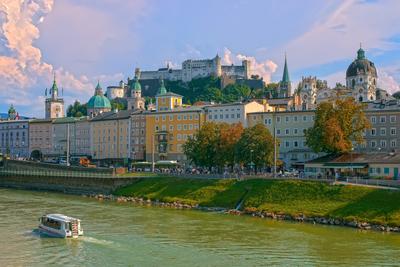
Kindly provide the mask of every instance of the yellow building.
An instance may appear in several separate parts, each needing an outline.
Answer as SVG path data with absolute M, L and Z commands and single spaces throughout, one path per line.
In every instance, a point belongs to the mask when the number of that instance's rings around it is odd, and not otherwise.
M 46 158 L 51 154 L 52 150 L 53 131 L 52 130 L 52 119 L 37 119 L 29 121 L 29 155 L 35 150 L 40 151 L 43 157 Z
M 131 111 L 123 111 L 115 112 L 111 112 L 103 113 L 92 119 L 91 120 L 91 147 L 93 160 L 102 162 L 107 165 L 111 164 L 113 165 L 119 163 L 126 163 L 130 157 L 130 145 L 131 137 L 130 139 Z
M 183 144 L 187 141 L 189 137 L 193 136 L 205 121 L 205 113 L 202 107 L 198 106 L 194 107 L 182 107 L 182 96 L 167 91 L 162 81 L 160 90 L 156 97 L 156 111 L 146 113 L 146 161 L 171 160 L 175 160 L 181 162 L 186 160 L 183 150 Z

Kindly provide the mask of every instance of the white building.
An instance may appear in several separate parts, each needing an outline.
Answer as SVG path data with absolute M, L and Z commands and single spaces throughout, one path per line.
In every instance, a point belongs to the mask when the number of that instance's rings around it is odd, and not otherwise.
M 247 118 L 247 114 L 257 112 L 265 112 L 265 106 L 255 101 L 251 101 L 253 102 L 241 103 L 240 102 L 236 103 L 220 104 L 207 106 L 204 108 L 206 113 L 206 121 L 222 123 L 222 122 L 232 124 L 237 123 L 241 123 L 244 127 L 248 127 Z

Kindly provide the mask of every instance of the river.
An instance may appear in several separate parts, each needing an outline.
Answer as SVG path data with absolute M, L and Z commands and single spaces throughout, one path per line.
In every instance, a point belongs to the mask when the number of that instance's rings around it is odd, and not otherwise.
M 349 228 L 275 221 L 249 217 L 196 211 L 136 206 L 130 203 L 101 202 L 97 200 L 76 196 L 53 193 L 0 189 L 0 266 L 226 266 L 264 266 L 268 265 L 291 266 L 328 266 L 332 265 L 355 266 L 392 266 L 400 264 L 400 235 L 395 233 L 368 232 Z M 86 236 L 76 240 L 40 237 L 36 229 L 39 217 L 46 213 L 60 213 L 81 218 Z

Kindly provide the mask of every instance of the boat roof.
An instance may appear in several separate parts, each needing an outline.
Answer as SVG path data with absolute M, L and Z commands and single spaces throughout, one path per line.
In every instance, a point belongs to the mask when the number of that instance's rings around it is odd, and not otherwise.
M 70 222 L 76 220 L 80 221 L 79 219 L 71 217 L 61 214 L 46 214 L 48 215 L 44 215 L 48 218 L 59 221 Z

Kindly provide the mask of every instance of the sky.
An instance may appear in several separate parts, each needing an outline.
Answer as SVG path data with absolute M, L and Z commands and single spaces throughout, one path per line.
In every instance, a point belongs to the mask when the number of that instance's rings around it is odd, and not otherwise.
M 337 82 L 344 83 L 347 66 L 355 59 L 357 50 L 361 43 L 368 59 L 374 62 L 378 70 L 378 86 L 392 93 L 400 90 L 400 0 L 328 0 L 324 1 L 312 0 L 295 1 L 289 0 L 95 0 L 0 0 L 0 113 L 6 112 L 12 103 L 20 114 L 39 118 L 44 116 L 44 90 L 50 87 L 55 73 L 59 88 L 63 88 L 66 106 L 76 100 L 86 103 L 94 91 L 98 79 L 103 88 L 134 76 L 134 69 L 153 70 L 164 66 L 168 63 L 175 68 L 180 68 L 182 60 L 212 58 L 218 53 L 225 64 L 239 64 L 244 57 L 250 60 L 254 73 L 263 77 L 265 82 L 278 82 L 282 76 L 285 52 L 287 57 L 290 76 L 293 86 L 297 85 L 303 76 L 313 76 L 327 80 L 331 87 Z

